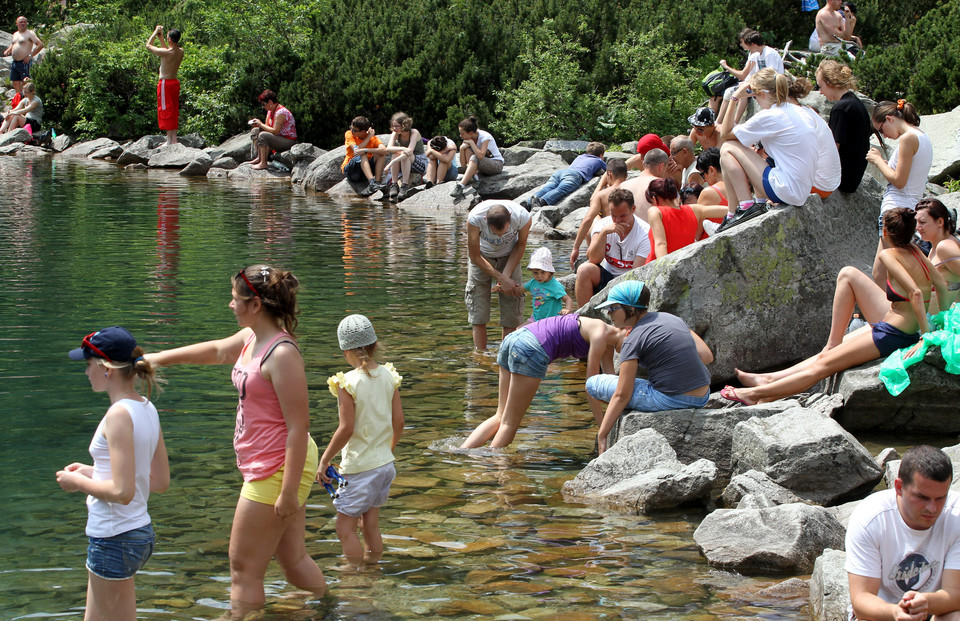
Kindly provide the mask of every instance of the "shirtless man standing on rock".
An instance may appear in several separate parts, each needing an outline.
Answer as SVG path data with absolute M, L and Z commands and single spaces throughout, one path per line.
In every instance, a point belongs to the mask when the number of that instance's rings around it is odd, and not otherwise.
M 16 21 L 17 31 L 13 33 L 11 45 L 3 51 L 4 56 L 12 55 L 12 61 L 10 77 L 12 85 L 17 94 L 21 92 L 23 80 L 29 76 L 29 70 L 32 59 L 44 48 L 44 43 L 38 38 L 34 31 L 27 29 L 28 22 L 25 16 L 19 16 Z
M 166 39 L 166 46 L 160 47 L 153 45 L 153 40 L 159 38 L 159 42 L 163 43 L 163 26 L 158 24 L 146 43 L 146 48 L 152 53 L 160 58 L 159 80 L 157 90 L 157 111 L 159 128 L 167 132 L 166 145 L 177 144 L 177 137 L 179 110 L 179 98 L 180 84 L 177 78 L 178 69 L 182 62 L 184 54 L 183 50 L 179 45 L 181 34 L 178 29 L 171 29 L 168 33 Z

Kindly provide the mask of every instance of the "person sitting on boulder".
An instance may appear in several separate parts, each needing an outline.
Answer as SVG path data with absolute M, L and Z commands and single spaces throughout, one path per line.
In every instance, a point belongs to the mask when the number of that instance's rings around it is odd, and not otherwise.
M 458 127 L 460 136 L 463 141 L 460 147 L 460 163 L 465 169 L 462 179 L 456 184 L 450 195 L 455 198 L 461 197 L 466 186 L 474 182 L 476 174 L 491 175 L 499 174 L 502 170 L 504 163 L 503 157 L 492 134 L 479 128 L 477 118 L 471 115 L 459 123 Z
M 610 207 L 610 216 L 603 218 L 593 226 L 587 253 L 588 261 L 581 264 L 577 270 L 575 285 L 575 296 L 578 307 L 584 306 L 590 298 L 606 286 L 611 280 L 643 264 L 650 251 L 648 236 L 649 225 L 637 216 L 633 194 L 621 187 L 611 192 L 608 200 Z
M 646 264 L 697 241 L 697 231 L 702 229 L 702 221 L 707 218 L 722 218 L 726 211 L 726 207 L 721 205 L 705 206 L 698 204 L 679 204 L 679 193 L 673 178 L 657 179 L 651 182 L 646 192 L 647 198 L 653 205 L 648 211 L 648 219 L 650 226 L 648 235 L 651 250 L 646 259 Z
M 696 165 L 698 171 L 704 179 L 705 185 L 696 202 L 701 205 L 708 206 L 717 205 L 728 206 L 722 174 L 720 151 L 716 146 L 703 150 L 698 156 Z M 710 217 L 706 219 L 713 224 L 705 225 L 701 222 L 701 227 L 697 235 L 697 240 L 703 240 L 715 232 L 717 228 L 723 221 L 723 217 L 717 218 Z
M 392 155 L 389 166 L 391 182 L 388 192 L 388 197 L 391 202 L 405 199 L 410 192 L 411 184 L 411 173 L 422 175 L 426 170 L 428 162 L 420 132 L 413 125 L 413 119 L 408 115 L 402 112 L 397 112 L 391 119 L 391 134 L 386 149 Z
M 647 211 L 651 206 L 646 199 L 646 189 L 654 179 L 667 177 L 670 164 L 669 151 L 664 151 L 657 147 L 646 152 L 643 158 L 643 171 L 637 176 L 630 178 L 621 185 L 622 189 L 629 191 L 633 194 L 634 202 L 638 210 L 637 216 L 646 223 Z M 630 161 L 634 158 L 629 158 L 626 166 L 630 168 Z
M 595 176 L 602 174 L 606 169 L 606 164 L 603 159 L 605 144 L 598 142 L 590 142 L 587 147 L 586 152 L 575 158 L 570 167 L 559 170 L 552 174 L 548 182 L 537 191 L 529 200 L 520 202 L 524 207 L 529 209 L 558 204 Z
M 849 193 L 856 192 L 863 177 L 867 164 L 866 155 L 869 149 L 869 141 L 872 128 L 869 112 L 855 92 L 857 82 L 849 67 L 834 60 L 823 60 L 817 68 L 816 80 L 822 94 L 830 101 L 836 102 L 831 110 L 828 124 L 831 130 L 839 154 L 841 178 L 838 188 L 840 192 Z
M 363 116 L 358 116 L 352 120 L 350 128 L 345 132 L 344 136 L 346 151 L 345 157 L 341 165 L 341 170 L 351 182 L 362 182 L 365 178 L 369 184 L 358 193 L 362 196 L 367 197 L 384 188 L 380 181 L 385 164 L 387 151 L 377 136 L 369 120 Z
M 584 240 L 588 239 L 591 230 L 597 218 L 602 218 L 609 215 L 609 196 L 611 192 L 619 187 L 627 178 L 627 168 L 625 160 L 618 158 L 610 160 L 607 164 L 607 169 L 601 178 L 591 197 L 589 207 L 579 226 L 570 257 L 570 264 L 571 270 L 575 269 L 576 261 L 579 257 L 580 249 Z
M 667 176 L 673 179 L 678 187 L 693 183 L 703 184 L 703 180 L 695 168 L 696 157 L 694 151 L 694 145 L 691 139 L 684 135 L 673 137 L 670 143 L 670 155 L 667 170 Z
M 802 205 L 813 188 L 818 154 L 818 142 L 805 113 L 788 102 L 790 81 L 787 76 L 768 68 L 756 73 L 748 83 L 741 84 L 734 95 L 735 100 L 753 96 L 762 110 L 742 125 L 733 126 L 733 118 L 728 116 L 721 125 L 721 158 L 723 177 L 729 203 L 729 212 L 718 231 L 766 212 L 767 199 L 775 203 Z M 762 141 L 764 152 L 769 156 L 766 160 L 750 146 Z M 751 185 L 757 197 L 751 195 Z
M 806 78 L 794 78 L 791 74 L 786 74 L 790 81 L 790 85 L 788 101 L 792 104 L 798 106 L 807 116 L 817 140 L 818 154 L 815 169 L 814 183 L 810 191 L 825 200 L 836 190 L 840 183 L 841 177 L 841 163 L 837 147 L 832 133 L 829 127 L 817 111 L 810 107 L 802 105 L 799 100 L 809 95 L 813 87 L 812 83 Z
M 253 169 L 262 170 L 267 168 L 271 151 L 283 152 L 290 149 L 297 141 L 296 123 L 292 113 L 283 106 L 279 104 L 277 95 L 274 91 L 267 89 L 258 96 L 258 100 L 267 112 L 265 122 L 258 119 L 252 119 L 248 122 L 253 128 L 251 132 L 251 138 L 256 145 L 257 157 L 249 162 Z
M 702 107 L 697 109 L 695 113 L 687 118 L 692 128 L 688 136 L 694 145 L 700 144 L 703 149 L 719 146 L 719 137 L 716 126 L 716 118 L 713 110 L 708 107 Z
M 432 138 L 426 147 L 425 154 L 428 162 L 424 178 L 426 190 L 436 185 L 448 181 L 455 181 L 457 177 L 457 167 L 454 162 L 457 156 L 458 149 L 454 141 L 446 136 L 439 135 Z
M 921 445 L 905 451 L 893 488 L 878 491 L 860 502 L 850 516 L 845 541 L 845 568 L 848 576 L 851 618 L 862 619 L 957 620 L 960 610 L 960 496 L 951 490 L 953 467 L 950 457 L 934 446 Z
M 939 199 L 928 197 L 920 200 L 916 207 L 917 233 L 923 241 L 932 245 L 928 257 L 948 284 L 952 298 L 943 300 L 935 296 L 931 301 L 930 313 L 937 313 L 951 307 L 960 288 L 960 242 L 956 235 L 956 213 L 949 211 Z
M 656 134 L 649 133 L 642 136 L 637 143 L 636 154 L 626 160 L 628 170 L 637 169 L 644 169 L 646 155 L 653 150 L 657 149 L 662 151 L 669 157 L 670 153 L 670 149 L 664 141 Z
M 740 47 L 748 53 L 748 58 L 742 70 L 731 69 L 724 58 L 719 61 L 721 67 L 739 80 L 741 84 L 728 88 L 724 93 L 722 103 L 718 112 L 716 122 L 721 125 L 728 114 L 730 105 L 732 100 L 734 108 L 732 120 L 737 124 L 746 109 L 747 101 L 744 97 L 732 99 L 737 89 L 747 83 L 751 77 L 760 71 L 768 68 L 782 74 L 785 70 L 782 58 L 776 50 L 766 45 L 762 36 L 758 31 L 750 28 L 745 28 L 737 35 Z
M 711 375 L 706 365 L 713 362 L 713 354 L 704 341 L 680 318 L 668 313 L 648 311 L 651 290 L 641 281 L 629 280 L 614 285 L 605 301 L 595 308 L 604 309 L 616 328 L 629 329 L 620 349 L 619 375 L 598 374 L 588 378 L 586 384 L 587 395 L 599 401 L 608 402 L 600 423 L 597 438 L 599 454 L 606 450 L 608 436 L 622 413 L 627 410 L 638 410 L 647 412 L 704 407 L 709 399 Z M 637 372 L 640 367 L 647 369 L 648 379 L 637 378 Z
M 11 110 L 0 124 L 0 134 L 29 125 L 31 134 L 37 134 L 41 128 L 43 105 L 41 100 L 36 94 L 36 88 L 34 83 L 28 82 L 22 87 L 23 97 L 16 107 Z
M 918 343 L 921 334 L 931 330 L 927 312 L 933 290 L 940 299 L 950 294 L 943 278 L 932 264 L 912 242 L 916 227 L 916 214 L 911 209 L 899 208 L 884 213 L 883 237 L 890 247 L 882 251 L 878 258 L 884 265 L 889 275 L 885 292 L 857 268 L 847 266 L 840 271 L 835 292 L 830 335 L 826 345 L 820 353 L 788 369 L 773 373 L 747 373 L 737 370 L 738 379 L 747 387 L 738 389 L 727 385 L 720 393 L 725 399 L 747 405 L 781 399 L 806 390 L 821 380 L 841 371 L 880 358 L 885 358 L 897 350 Z M 864 318 L 873 328 L 864 327 L 844 336 L 855 306 L 859 307 Z

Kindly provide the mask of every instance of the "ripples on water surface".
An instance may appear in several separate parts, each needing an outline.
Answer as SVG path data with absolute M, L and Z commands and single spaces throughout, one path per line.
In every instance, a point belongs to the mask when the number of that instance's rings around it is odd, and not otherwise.
M 709 570 L 691 539 L 702 514 L 694 511 L 650 518 L 618 515 L 564 502 L 558 489 L 588 461 L 595 433 L 582 389 L 584 368 L 575 361 L 553 366 L 525 420 L 514 450 L 461 452 L 449 448 L 496 408 L 497 376 L 493 357 L 474 355 L 462 300 L 466 258 L 463 216 L 423 217 L 364 203 L 295 196 L 286 184 L 253 186 L 183 179 L 171 173 L 126 172 L 108 164 L 4 158 L 0 158 L 0 345 L 0 411 L 4 425 L 0 458 L 0 618 L 82 618 L 86 581 L 83 495 L 62 492 L 53 473 L 71 461 L 88 461 L 87 445 L 108 401 L 90 391 L 81 366 L 65 357 L 85 333 L 115 323 L 128 327 L 149 351 L 227 335 L 237 328 L 229 310 L 230 276 L 247 263 L 266 261 L 294 271 L 302 281 L 300 337 L 310 380 L 313 434 L 322 448 L 336 426 L 336 401 L 325 389 L 326 376 L 348 368 L 337 346 L 336 325 L 345 314 L 361 311 L 373 320 L 383 348 L 381 360 L 393 362 L 402 375 L 406 429 L 397 452 L 398 477 L 380 519 L 386 547 L 385 560 L 376 571 L 353 576 L 327 571 L 332 595 L 321 602 L 304 601 L 286 585 L 274 564 L 267 575 L 268 605 L 264 619 L 383 619 L 451 617 L 606 619 L 806 618 L 804 600 L 763 597 L 758 591 L 774 582 Z M 231 446 L 236 398 L 227 366 L 167 369 L 168 389 L 157 400 L 170 457 L 173 484 L 167 493 L 151 497 L 150 510 L 158 536 L 157 552 L 137 579 L 140 619 L 213 619 L 229 601 L 228 535 L 240 482 Z M 308 505 L 308 548 L 324 570 L 338 564 L 333 507 L 322 489 L 315 487 Z M 547 241 L 561 270 L 570 247 Z

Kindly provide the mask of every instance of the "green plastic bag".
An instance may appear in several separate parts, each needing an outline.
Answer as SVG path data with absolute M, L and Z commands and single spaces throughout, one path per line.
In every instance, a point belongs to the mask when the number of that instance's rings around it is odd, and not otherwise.
M 960 375 L 960 306 L 955 305 L 950 309 L 940 313 L 931 319 L 931 332 L 924 334 L 919 344 L 910 356 L 904 358 L 904 355 L 910 352 L 912 348 L 905 348 L 894 352 L 883 361 L 878 376 L 892 396 L 898 396 L 909 386 L 910 380 L 907 369 L 922 360 L 930 347 L 939 346 L 946 364 L 945 369 L 948 373 Z

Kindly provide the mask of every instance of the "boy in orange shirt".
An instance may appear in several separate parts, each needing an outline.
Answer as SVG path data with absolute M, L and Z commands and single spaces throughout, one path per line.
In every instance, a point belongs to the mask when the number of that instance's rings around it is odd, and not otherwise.
M 345 133 L 346 156 L 341 166 L 341 170 L 351 182 L 359 182 L 366 178 L 369 184 L 359 194 L 366 197 L 385 187 L 379 180 L 382 174 L 386 160 L 387 149 L 376 136 L 370 122 L 366 117 L 358 116 L 351 123 L 351 127 Z M 374 167 L 370 167 L 373 159 Z

